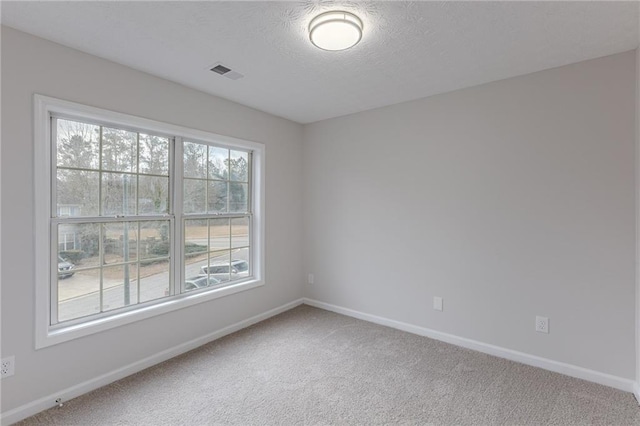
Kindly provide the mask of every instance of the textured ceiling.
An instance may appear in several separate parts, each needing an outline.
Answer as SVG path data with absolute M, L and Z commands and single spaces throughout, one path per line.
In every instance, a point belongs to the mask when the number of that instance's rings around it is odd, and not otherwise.
M 1 2 L 3 24 L 176 82 L 302 123 L 307 123 L 392 104 L 633 49 L 638 46 L 638 2 L 339 2 L 335 1 L 275 2 Z M 319 12 L 340 8 L 357 13 L 365 23 L 362 42 L 353 49 L 340 52 L 326 52 L 313 47 L 307 36 L 308 22 Z M 208 71 L 210 65 L 221 63 L 244 75 L 243 79 L 234 81 Z

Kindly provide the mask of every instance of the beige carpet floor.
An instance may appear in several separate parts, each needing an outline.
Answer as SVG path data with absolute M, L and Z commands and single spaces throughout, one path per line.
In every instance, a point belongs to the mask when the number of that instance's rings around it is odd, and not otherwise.
M 631 394 L 392 329 L 306 306 L 302 306 L 68 402 L 60 409 L 54 408 L 23 421 L 20 425 L 273 425 L 381 424 L 434 425 L 640 425 L 640 409 Z

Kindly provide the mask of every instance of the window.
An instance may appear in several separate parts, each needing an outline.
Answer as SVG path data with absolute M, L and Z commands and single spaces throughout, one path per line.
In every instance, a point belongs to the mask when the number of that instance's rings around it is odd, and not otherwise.
M 36 95 L 36 158 L 37 205 L 36 244 L 37 347 L 46 346 L 157 314 L 255 287 L 263 283 L 263 227 L 261 222 L 263 199 L 263 145 L 84 106 Z
M 64 232 L 60 226 L 58 237 L 58 249 L 62 254 L 62 252 L 76 250 L 76 236 L 75 232 Z
M 183 144 L 183 174 L 184 196 L 183 207 L 186 219 L 184 228 L 185 240 L 185 276 L 193 276 L 188 280 L 196 280 L 198 275 L 208 275 L 224 282 L 244 279 L 251 274 L 248 266 L 246 271 L 239 271 L 232 265 L 240 261 L 250 265 L 250 187 L 249 182 L 251 159 L 251 152 L 227 149 L 186 140 Z
M 66 205 L 58 203 L 57 214 L 59 216 L 79 216 L 80 214 L 80 209 L 79 211 L 80 206 L 74 205 Z

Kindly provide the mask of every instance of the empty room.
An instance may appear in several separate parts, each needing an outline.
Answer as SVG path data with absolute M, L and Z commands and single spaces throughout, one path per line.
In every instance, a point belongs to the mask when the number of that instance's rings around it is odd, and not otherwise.
M 578 2 L 316 1 L 193 1 L 0 1 L 1 131 L 0 160 L 0 412 L 2 425 L 623 425 L 640 425 L 640 220 L 640 3 L 633 1 Z

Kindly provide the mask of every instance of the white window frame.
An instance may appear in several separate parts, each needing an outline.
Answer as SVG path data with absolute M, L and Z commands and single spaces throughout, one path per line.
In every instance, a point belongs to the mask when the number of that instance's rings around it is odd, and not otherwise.
M 264 215 L 265 197 L 265 148 L 264 144 L 197 130 L 45 96 L 34 94 L 34 137 L 35 237 L 35 348 L 39 349 L 194 305 L 265 285 L 265 219 Z M 52 253 L 54 249 L 51 237 L 52 170 L 54 166 L 52 160 L 51 115 L 66 115 L 97 122 L 104 122 L 114 126 L 135 127 L 158 133 L 175 135 L 180 138 L 252 151 L 251 190 L 252 224 L 250 256 L 252 263 L 252 278 L 208 291 L 179 293 L 162 299 L 151 305 L 135 305 L 131 309 L 106 316 L 66 325 L 62 323 L 55 326 L 50 325 L 51 313 L 52 259 L 58 259 Z M 173 266 L 173 282 L 183 283 L 182 226 L 184 216 L 179 208 L 176 217 L 172 217 L 173 229 L 174 247 L 180 248 L 171 255 Z M 176 159 L 171 179 L 176 182 L 175 176 L 182 176 L 182 145 L 176 141 Z M 173 186 L 173 206 L 182 204 L 182 187 Z M 159 221 L 167 217 L 159 216 Z

